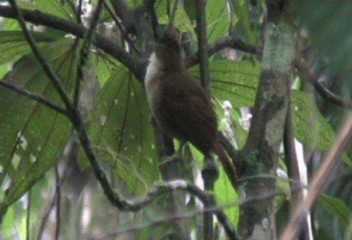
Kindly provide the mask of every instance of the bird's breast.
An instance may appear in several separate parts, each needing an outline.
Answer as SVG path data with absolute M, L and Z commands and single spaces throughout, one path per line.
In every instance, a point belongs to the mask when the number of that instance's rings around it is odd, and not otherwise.
M 158 102 L 158 100 L 160 89 L 161 80 L 160 77 L 161 65 L 154 52 L 149 59 L 149 63 L 147 67 L 144 83 L 146 92 L 147 100 L 153 115 L 155 115 L 154 109 L 154 105 Z

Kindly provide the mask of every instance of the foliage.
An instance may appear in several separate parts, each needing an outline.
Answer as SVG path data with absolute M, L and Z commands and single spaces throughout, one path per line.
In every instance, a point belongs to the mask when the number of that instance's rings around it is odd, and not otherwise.
M 94 47 L 86 63 L 95 80 L 84 83 L 84 89 L 94 83 L 96 92 L 88 97 L 92 102 L 81 106 L 93 146 L 99 159 L 109 171 L 115 187 L 123 189 L 127 196 L 145 194 L 160 178 L 158 156 L 151 119 L 142 84 L 130 71 L 112 56 Z M 30 216 L 33 223 L 45 213 L 39 203 L 44 202 L 50 206 L 49 192 L 53 189 L 53 170 L 59 165 L 73 135 L 72 126 L 66 117 L 39 103 L 0 86 L 0 222 L 3 221 L 0 230 L 7 236 L 14 234 L 13 226 L 19 229 L 19 237 L 25 239 L 27 215 L 24 197 L 31 193 L 33 206 Z M 327 1 L 311 1 L 312 10 L 307 1 L 297 1 L 296 8 L 299 18 L 312 34 L 312 44 L 322 56 L 327 58 L 329 63 L 328 72 L 338 75 L 342 73 L 345 83 L 352 76 L 350 66 L 351 31 L 345 31 L 349 22 L 334 16 L 339 15 L 347 16 L 352 5 L 347 1 L 334 5 Z M 230 101 L 233 108 L 231 113 L 235 124 L 236 140 L 243 145 L 248 133 L 242 126 L 240 113 L 242 107 L 253 107 L 261 72 L 259 60 L 239 53 L 236 61 L 227 60 L 223 51 L 210 58 L 209 66 L 212 96 L 217 102 Z M 15 21 L 7 19 L 0 23 L 0 78 L 46 98 L 60 106 L 64 106 L 40 65 L 33 56 L 27 42 Z M 319 110 L 316 104 L 316 99 L 298 89 L 293 91 L 291 97 L 295 136 L 302 144 L 308 145 L 312 150 L 329 151 L 335 140 L 335 128 Z M 229 30 L 234 27 L 239 27 L 241 37 L 249 43 L 254 44 L 260 42 L 261 28 L 251 22 L 251 13 L 249 1 L 238 0 L 224 1 L 210 0 L 207 5 L 207 30 L 209 43 L 214 43 L 229 35 Z M 43 31 L 33 30 L 31 32 L 42 54 L 58 75 L 69 96 L 73 98 L 77 75 L 77 70 L 80 66 L 77 47 L 79 40 L 65 36 L 64 32 L 51 29 Z M 239 198 L 221 169 L 214 193 L 219 206 L 224 208 L 227 215 L 233 224 L 237 226 L 239 219 Z M 37 0 L 29 2 L 20 2 L 23 8 L 49 13 L 63 19 L 75 22 L 74 1 L 48 0 Z M 319 201 L 331 216 L 338 219 L 345 228 L 351 223 L 351 206 L 342 198 L 324 195 Z M 192 1 L 184 1 L 183 6 L 178 7 L 174 24 L 183 32 L 189 32 L 195 38 L 194 22 L 196 11 Z M 163 216 L 164 212 L 157 212 L 158 203 L 136 217 L 138 223 L 148 223 L 150 215 Z M 161 23 L 168 23 L 169 18 L 167 1 L 158 1 L 157 11 Z M 89 171 L 90 166 L 84 153 L 81 148 L 78 155 L 79 171 Z M 146 239 L 149 233 L 148 227 L 153 228 L 152 223 L 140 229 L 136 226 L 140 239 Z M 154 229 L 156 237 L 161 237 L 166 230 L 158 224 Z M 127 216 L 125 222 L 115 223 L 127 229 L 133 217 Z M 195 164 L 191 167 L 196 178 L 199 173 L 201 164 Z M 192 199 L 187 207 L 193 211 L 197 211 L 197 203 Z M 189 70 L 195 77 L 199 77 L 199 68 L 195 66 Z M 346 153 L 344 159 L 349 167 L 347 171 L 351 172 L 351 161 Z M 130 6 L 137 6 L 141 1 L 127 1 Z M 192 147 L 193 157 L 200 159 L 199 153 Z M 221 108 L 217 108 L 219 116 L 223 116 L 225 111 Z M 105 202 L 101 208 L 113 208 Z M 196 231 L 195 219 L 190 226 Z M 102 195 L 102 191 L 95 185 L 95 190 Z M 106 231 L 114 231 L 113 227 L 107 227 Z M 111 21 L 110 16 L 101 21 Z M 328 15 L 324 15 L 327 9 L 331 9 Z M 94 227 L 104 225 L 96 222 Z M 33 231 L 39 231 L 37 225 Z M 96 206 L 100 203 L 89 203 Z

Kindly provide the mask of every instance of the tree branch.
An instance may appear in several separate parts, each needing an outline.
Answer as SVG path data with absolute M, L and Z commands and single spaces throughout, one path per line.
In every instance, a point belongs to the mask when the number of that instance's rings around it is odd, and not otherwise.
M 124 39 L 128 44 L 129 47 L 134 50 L 137 54 L 141 55 L 141 51 L 136 47 L 134 43 L 135 39 L 132 40 L 130 35 L 128 33 L 124 27 L 120 22 L 120 21 L 116 16 L 109 5 L 105 2 L 104 3 L 104 7 L 113 19 L 116 25 L 119 29 Z M 134 37 L 136 37 L 135 35 Z
M 44 105 L 52 109 L 53 110 L 58 112 L 66 116 L 68 114 L 66 110 L 58 105 L 39 95 L 33 93 L 27 90 L 21 88 L 9 83 L 2 80 L 0 80 L 0 86 L 14 91 L 20 94 Z
M 110 0 L 110 2 L 118 18 L 120 19 L 123 26 L 127 33 L 136 36 L 137 34 L 136 24 L 134 20 L 135 20 L 133 16 L 133 12 L 128 6 L 124 0 Z
M 301 60 L 295 59 L 294 64 L 295 66 L 298 70 L 303 76 L 303 77 L 311 83 L 319 94 L 326 99 L 332 103 L 338 106 L 342 107 L 347 108 L 352 111 L 352 102 L 351 102 L 340 97 L 336 95 L 325 87 L 320 83 L 318 81 L 318 77 L 313 74 L 309 69 L 307 65 Z
M 139 57 L 134 57 L 106 37 L 96 34 L 93 42 L 97 47 L 101 49 L 106 53 L 116 58 L 125 66 L 141 81 L 143 81 L 147 62 L 147 60 Z M 86 29 L 84 26 L 56 17 L 56 16 L 44 13 L 37 10 L 32 10 L 20 9 L 25 20 L 34 24 L 46 26 L 72 34 L 79 38 L 83 38 Z M 236 35 L 232 35 L 208 46 L 208 55 L 209 57 L 221 50 L 228 47 L 255 54 L 261 54 L 262 51 L 259 47 L 248 44 L 239 39 Z M 0 16 L 7 18 L 15 18 L 16 15 L 11 6 L 0 6 Z M 194 54 L 186 59 L 186 66 L 189 67 L 193 66 L 199 62 L 198 54 Z
M 262 71 L 254 105 L 253 115 L 246 143 L 244 147 L 239 154 L 243 159 L 241 163 L 241 178 L 254 176 L 260 174 L 265 174 L 274 175 L 276 171 L 280 149 L 284 131 L 284 125 L 288 104 L 288 94 L 292 79 L 292 64 L 295 54 L 295 40 L 294 33 L 291 27 L 283 23 L 277 25 L 270 23 L 266 25 L 264 34 L 265 40 L 262 63 Z M 241 233 L 241 237 L 248 239 L 255 236 L 265 236 L 270 239 L 275 238 L 275 226 L 273 204 L 273 199 L 266 199 L 257 202 L 256 204 L 246 204 L 242 206 L 239 227 Z M 275 189 L 275 179 L 267 179 L 241 180 L 241 187 L 245 191 L 244 195 L 248 196 L 263 195 L 267 192 L 273 192 Z M 262 222 L 263 219 L 268 219 L 267 226 L 263 227 Z
M 299 202 L 305 198 L 306 190 L 305 188 L 301 188 L 302 185 L 306 185 L 308 178 L 306 168 L 304 170 L 305 163 L 303 158 L 298 158 L 296 149 L 296 145 L 294 137 L 294 130 L 292 118 L 290 96 L 288 99 L 288 107 L 285 126 L 284 135 L 283 141 L 284 147 L 285 158 L 288 163 L 287 166 L 288 167 L 289 179 L 294 180 L 290 182 L 291 195 L 292 195 L 290 202 L 290 216 L 293 216 L 297 209 Z M 311 233 L 310 212 L 307 212 L 304 219 L 302 223 L 302 234 L 299 239 L 303 239 L 310 240 L 312 239 L 310 233 Z
M 198 47 L 197 55 L 200 63 L 200 75 L 202 86 L 210 95 L 210 80 L 209 69 L 208 54 L 207 43 L 206 20 L 206 13 L 205 9 L 206 3 L 202 0 L 196 0 L 196 9 L 198 9 L 196 16 L 196 20 L 197 24 L 196 27 Z M 205 190 L 209 192 L 213 192 L 215 182 L 218 177 L 218 169 L 215 163 L 213 158 L 206 156 L 204 166 L 202 170 L 202 176 Z M 203 239 L 210 240 L 214 238 L 213 221 L 212 214 L 208 213 L 204 213 L 203 235 L 204 233 Z M 214 196 L 212 196 L 211 200 L 208 207 L 216 205 Z
M 97 47 L 101 49 L 106 53 L 116 58 L 134 74 L 138 79 L 142 81 L 144 77 L 144 72 L 145 70 L 143 65 L 146 63 L 146 59 L 137 58 L 133 56 L 128 53 L 123 49 L 107 38 L 100 35 L 96 34 L 93 42 Z M 41 12 L 37 10 L 32 10 L 20 9 L 24 20 L 33 23 L 33 24 L 46 26 L 72 34 L 79 38 L 83 38 L 85 33 L 87 30 L 84 26 L 62 19 L 52 15 Z M 7 18 L 16 18 L 16 14 L 11 6 L 0 6 L 0 16 Z
M 231 48 L 246 52 L 248 53 L 260 55 L 262 54 L 262 49 L 257 46 L 255 46 L 248 44 L 244 42 L 236 35 L 232 35 L 219 40 L 219 41 L 208 46 L 208 57 L 212 56 L 212 55 L 221 50 L 227 48 Z M 186 59 L 186 66 L 190 67 L 198 63 L 199 61 L 199 57 L 197 53 L 196 53 Z

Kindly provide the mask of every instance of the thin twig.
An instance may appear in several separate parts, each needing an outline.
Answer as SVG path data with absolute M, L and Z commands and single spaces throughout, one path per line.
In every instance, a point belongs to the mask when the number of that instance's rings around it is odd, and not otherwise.
M 142 55 L 141 51 L 135 46 L 134 42 L 130 37 L 130 36 L 126 31 L 124 27 L 121 23 L 120 21 L 113 12 L 109 5 L 105 2 L 104 3 L 104 7 L 108 12 L 113 19 L 116 25 L 119 29 L 122 35 L 123 35 L 123 39 L 127 42 L 129 47 L 135 51 L 138 55 Z
M 146 7 L 150 18 L 150 22 L 152 27 L 154 39 L 155 41 L 159 39 L 158 33 L 157 30 L 159 25 L 158 23 L 158 19 L 155 10 L 155 4 L 156 0 L 144 0 L 144 3 Z
M 207 45 L 206 16 L 205 5 L 206 7 L 206 2 L 202 0 L 196 0 L 196 9 L 198 10 L 196 15 L 197 25 L 196 29 L 198 41 L 198 57 L 200 64 L 200 75 L 201 83 L 203 87 L 210 95 L 210 78 L 209 71 L 208 52 Z M 206 161 L 202 170 L 202 174 L 204 185 L 205 190 L 210 192 L 214 192 L 214 185 L 216 180 L 218 176 L 218 170 L 213 158 L 207 156 Z M 214 238 L 213 221 L 213 217 L 211 213 L 205 211 L 204 215 L 203 234 L 203 239 L 207 240 L 211 240 Z M 216 205 L 215 198 L 214 196 L 211 196 L 208 204 L 204 207 L 208 208 Z
M 67 116 L 67 111 L 63 108 L 58 105 L 39 95 L 33 93 L 29 91 L 16 86 L 7 82 L 0 80 L 0 86 L 10 89 L 20 94 L 46 106 L 52 109 L 53 110 L 58 112 L 66 116 Z
M 109 239 L 112 237 L 116 237 L 122 234 L 139 230 L 158 225 L 163 223 L 181 219 L 189 218 L 193 217 L 197 215 L 204 214 L 204 212 L 211 212 L 215 213 L 220 223 L 224 223 L 229 220 L 225 214 L 224 215 L 223 209 L 230 208 L 234 206 L 241 206 L 248 203 L 255 204 L 259 201 L 266 199 L 271 199 L 276 196 L 285 195 L 281 192 L 271 192 L 265 194 L 261 196 L 252 196 L 240 201 L 233 201 L 223 205 L 219 206 L 215 206 L 205 209 L 191 211 L 178 215 L 174 215 L 158 220 L 147 223 L 140 226 L 134 226 L 115 232 L 104 235 L 94 238 L 88 238 L 91 239 L 101 240 L 104 239 Z M 231 232 L 228 235 L 229 239 L 233 239 L 237 240 L 240 239 L 233 226 L 229 221 L 228 224 L 223 225 L 226 232 Z M 294 191 L 302 189 L 302 187 L 297 185 L 292 190 Z M 175 180 L 181 182 L 184 180 Z
M 347 108 L 352 111 L 352 102 L 349 101 L 338 96 L 329 90 L 320 83 L 318 81 L 318 77 L 313 74 L 308 67 L 303 61 L 296 59 L 294 62 L 295 67 L 297 68 L 299 72 L 301 72 L 306 79 L 311 83 L 320 95 L 332 103 L 341 107 Z
M 99 2 L 98 0 L 97 6 L 93 14 L 88 30 L 85 32 L 82 45 L 81 46 L 79 54 L 78 66 L 76 79 L 76 83 L 74 93 L 74 106 L 77 107 L 79 102 L 80 94 L 81 83 L 83 80 L 83 68 L 86 64 L 87 59 L 89 55 L 89 52 L 92 41 L 94 35 L 94 31 L 97 25 L 104 0 L 100 0 Z
M 290 203 L 290 216 L 293 216 L 295 212 L 300 201 L 304 199 L 307 191 L 306 188 L 301 188 L 297 189 L 297 187 L 306 185 L 307 183 L 306 179 L 308 178 L 307 171 L 303 172 L 303 166 L 301 166 L 303 163 L 300 164 L 299 159 L 297 155 L 296 147 L 293 130 L 294 131 L 292 119 L 291 106 L 290 98 L 288 98 L 288 106 L 286 116 L 286 121 L 283 140 L 284 145 L 285 159 L 288 163 L 288 168 L 289 178 L 293 180 L 290 183 L 291 195 L 292 195 Z M 307 212 L 304 219 L 302 223 L 303 229 L 302 234 L 304 234 L 303 239 L 310 240 L 312 239 L 310 233 L 312 232 L 310 220 L 310 212 Z M 301 158 L 301 162 L 305 161 Z
M 77 22 L 80 24 L 82 23 L 82 17 L 81 19 L 82 11 L 82 4 L 83 0 L 79 0 L 78 3 L 76 10 L 75 8 Z
M 116 14 L 116 16 L 120 19 L 122 24 L 123 24 L 124 28 L 128 34 L 135 35 L 136 37 L 137 33 L 136 24 L 135 19 L 133 15 L 133 11 L 128 5 L 125 0 L 110 0 L 110 2 Z
M 177 214 L 170 216 L 159 218 L 150 222 L 139 225 L 134 225 L 118 231 L 100 236 L 96 237 L 88 238 L 91 240 L 99 240 L 115 238 L 124 234 L 137 231 L 167 223 L 181 220 L 194 217 L 198 215 L 201 215 L 207 212 L 215 213 L 220 223 L 223 221 L 223 217 L 228 221 L 227 216 L 223 213 L 222 209 L 226 207 L 232 207 L 228 205 L 229 206 L 215 206 L 210 208 L 204 209 L 199 209 L 192 211 L 188 211 L 187 213 Z M 225 229 L 226 233 L 230 232 L 228 235 L 230 240 L 238 240 L 240 239 L 234 228 L 230 222 L 226 227 L 230 227 Z
M 197 14 L 197 26 L 198 48 L 198 57 L 200 65 L 200 73 L 202 86 L 209 92 L 210 84 L 209 68 L 208 55 L 207 41 L 206 20 L 205 1 L 201 0 L 196 0 L 196 8 L 198 9 Z
M 45 227 L 53 209 L 56 203 L 56 201 L 58 197 L 57 195 L 59 194 L 58 190 L 61 190 L 61 187 L 67 178 L 67 174 L 69 170 L 69 169 L 66 165 L 65 167 L 62 174 L 62 177 L 58 176 L 60 175 L 56 175 L 59 172 L 56 172 L 57 167 L 56 165 L 55 173 L 55 179 L 56 177 L 55 186 L 55 191 L 53 196 L 50 202 L 48 209 L 42 218 L 37 236 L 37 240 L 41 240 L 45 229 Z
M 55 170 L 55 193 L 56 211 L 56 223 L 55 236 L 55 240 L 59 240 L 60 233 L 61 215 L 61 181 L 58 168 L 58 166 L 56 163 Z

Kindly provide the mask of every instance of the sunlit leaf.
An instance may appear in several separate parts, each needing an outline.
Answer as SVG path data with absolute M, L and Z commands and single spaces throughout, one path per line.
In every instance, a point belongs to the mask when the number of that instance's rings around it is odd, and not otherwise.
M 228 8 L 227 1 L 223 0 L 209 0 L 206 6 L 207 24 L 208 43 L 214 42 L 219 39 L 228 35 L 230 24 L 230 18 Z
M 216 181 L 215 186 L 215 194 L 218 206 L 220 206 L 224 211 L 234 225 L 237 226 L 239 219 L 239 200 L 238 196 L 236 192 L 233 188 L 223 169 L 221 167 L 220 171 L 220 175 L 218 180 Z
M 249 62 L 241 61 L 243 62 L 237 62 L 224 60 L 222 61 L 216 61 L 210 62 L 209 70 L 210 72 L 211 84 L 212 92 L 216 98 L 224 100 L 229 100 L 233 107 L 252 106 L 254 102 L 257 86 L 259 81 L 260 69 Z M 197 67 L 190 70 L 199 79 L 199 71 Z

